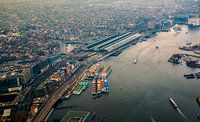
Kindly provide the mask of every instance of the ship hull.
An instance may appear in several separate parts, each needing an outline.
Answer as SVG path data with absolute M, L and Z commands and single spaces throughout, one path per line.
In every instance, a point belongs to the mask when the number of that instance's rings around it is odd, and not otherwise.
M 173 107 L 176 109 L 178 108 L 178 106 L 172 98 L 169 98 L 169 100 Z

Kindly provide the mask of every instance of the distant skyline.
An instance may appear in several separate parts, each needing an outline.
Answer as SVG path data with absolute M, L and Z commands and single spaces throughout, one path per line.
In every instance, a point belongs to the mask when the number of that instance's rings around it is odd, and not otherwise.
M 136 3 L 141 2 L 167 2 L 182 1 L 198 1 L 196 0 L 76 0 L 77 1 L 81 2 L 79 1 L 90 2 L 126 2 L 124 1 L 129 2 L 138 2 Z M 46 2 L 50 1 L 48 2 L 53 1 L 57 2 L 66 1 L 73 1 L 71 0 L 0 0 L 0 3 L 10 3 L 25 2 L 37 2 L 35 1 L 40 2 Z M 76 1 L 74 0 L 72 0 L 74 1 Z
M 31 2 L 38 3 L 42 3 L 57 4 L 61 2 L 61 3 L 66 2 L 83 3 L 94 3 L 98 4 L 96 3 L 103 4 L 114 4 L 118 3 L 122 4 L 129 3 L 136 5 L 144 5 L 148 4 L 157 5 L 173 5 L 173 3 L 177 3 L 182 4 L 184 3 L 191 4 L 194 2 L 198 2 L 199 3 L 195 3 L 196 5 L 200 5 L 199 2 L 196 0 L 0 0 L 0 4 L 21 3 L 33 3 Z

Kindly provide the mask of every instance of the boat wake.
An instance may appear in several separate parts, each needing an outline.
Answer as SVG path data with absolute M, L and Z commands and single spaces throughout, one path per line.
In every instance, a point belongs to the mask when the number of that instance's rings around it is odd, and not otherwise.
M 190 121 L 185 115 L 179 108 L 175 101 L 174 102 L 173 98 L 169 98 L 169 100 L 173 107 L 180 113 L 182 117 L 188 121 Z
M 183 118 L 187 120 L 188 121 L 190 121 L 185 115 L 179 108 L 175 109 L 183 116 Z
M 136 54 L 135 58 L 138 59 L 139 59 L 140 56 L 143 52 L 154 44 L 156 43 L 153 41 L 151 42 L 147 45 L 148 46 L 142 47 L 142 48 L 138 50 L 140 51 Z

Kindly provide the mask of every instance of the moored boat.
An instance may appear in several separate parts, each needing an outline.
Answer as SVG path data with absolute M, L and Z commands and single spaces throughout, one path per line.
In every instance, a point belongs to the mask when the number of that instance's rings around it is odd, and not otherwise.
M 197 50 L 192 52 L 195 52 L 193 53 L 200 54 L 200 50 Z

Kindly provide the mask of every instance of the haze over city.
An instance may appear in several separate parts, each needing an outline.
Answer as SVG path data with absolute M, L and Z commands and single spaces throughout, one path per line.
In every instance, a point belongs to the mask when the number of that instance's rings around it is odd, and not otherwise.
M 21 122 L 41 122 L 45 121 L 52 122 L 104 122 L 142 122 L 146 121 L 155 122 L 160 122 L 167 121 L 171 122 L 190 121 L 195 122 L 200 120 L 199 106 L 200 102 L 199 82 L 200 74 L 200 1 L 196 0 L 0 0 L 0 121 Z

